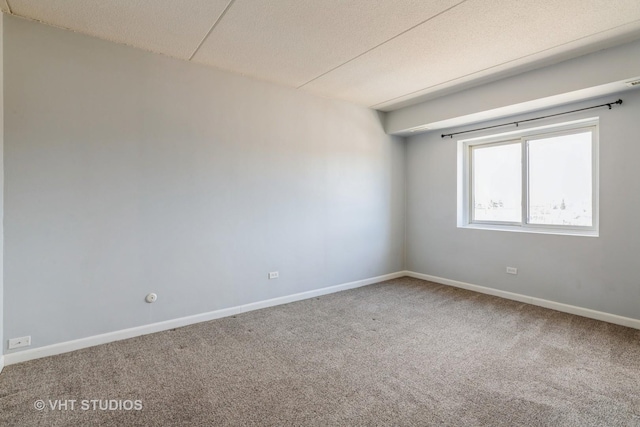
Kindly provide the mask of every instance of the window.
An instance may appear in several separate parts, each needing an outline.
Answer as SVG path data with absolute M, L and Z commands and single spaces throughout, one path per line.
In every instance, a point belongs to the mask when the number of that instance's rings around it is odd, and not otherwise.
M 459 175 L 459 225 L 463 227 L 566 234 L 597 235 L 597 119 L 589 119 L 574 122 L 466 140 L 459 142 L 460 164 L 462 171 Z

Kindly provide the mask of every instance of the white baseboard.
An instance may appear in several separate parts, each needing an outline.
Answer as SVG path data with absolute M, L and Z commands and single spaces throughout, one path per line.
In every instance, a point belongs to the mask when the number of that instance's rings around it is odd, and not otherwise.
M 0 355 L 0 373 L 1 373 L 4 367 L 4 356 Z
M 640 329 L 640 320 L 538 298 L 453 280 L 410 271 L 400 271 L 394 273 L 300 293 L 199 314 L 107 333 L 22 351 L 6 354 L 0 357 L 0 372 L 6 366 L 44 357 L 51 356 L 98 345 L 194 324 L 264 308 L 270 307 L 364 286 L 405 276 L 411 277 L 517 301 L 624 326 Z
M 526 303 L 559 311 L 580 316 L 637 329 L 640 329 L 640 320 L 580 307 L 515 293 L 500 290 L 472 284 L 410 271 L 406 271 L 406 276 L 469 290 L 481 293 Z
M 364 286 L 408 275 L 405 271 L 393 273 L 375 277 L 290 295 L 209 312 L 140 326 L 65 342 L 7 354 L 4 355 L 4 362 L 7 366 L 18 363 L 40 358 L 64 353 L 89 347 L 139 336 L 167 330 L 238 314 L 268 307 L 279 305 Z

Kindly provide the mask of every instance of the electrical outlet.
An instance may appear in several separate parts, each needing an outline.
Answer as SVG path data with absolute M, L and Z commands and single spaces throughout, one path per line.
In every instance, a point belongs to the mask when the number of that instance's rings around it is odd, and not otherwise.
M 26 336 L 22 337 L 10 339 L 9 338 L 8 345 L 8 349 L 12 349 L 30 346 L 31 344 L 31 336 Z
M 279 272 L 275 271 L 276 272 L 269 272 L 268 277 L 270 279 L 277 279 L 279 276 Z
M 518 269 L 515 267 L 506 267 L 506 273 L 508 274 L 517 275 L 518 273 Z

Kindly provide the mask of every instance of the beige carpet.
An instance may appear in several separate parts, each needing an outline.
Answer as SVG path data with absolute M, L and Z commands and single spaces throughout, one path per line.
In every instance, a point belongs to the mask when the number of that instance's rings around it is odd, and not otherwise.
M 476 426 L 640 426 L 640 331 L 410 278 L 402 278 L 375 285 L 20 364 L 6 367 L 0 378 L 0 426 L 123 425 L 168 426 L 268 425 L 272 426 L 303 425 L 413 426 L 436 425 Z M 79 404 L 91 400 L 141 401 L 142 410 L 82 410 Z M 34 409 L 37 400 L 77 400 L 75 410 Z

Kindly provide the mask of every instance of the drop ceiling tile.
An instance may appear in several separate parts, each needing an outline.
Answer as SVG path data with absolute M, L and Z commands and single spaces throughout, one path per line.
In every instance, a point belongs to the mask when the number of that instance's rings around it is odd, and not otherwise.
M 560 45 L 554 48 L 542 51 L 500 64 L 428 87 L 397 96 L 377 104 L 369 105 L 371 108 L 382 111 L 391 111 L 439 97 L 482 84 L 491 82 L 538 68 L 554 64 L 569 59 L 584 55 L 631 41 L 640 39 L 640 20 L 635 22 L 579 39 L 575 41 Z M 590 70 L 585 70 L 586 74 Z
M 228 0 L 98 0 L 9 0 L 12 12 L 17 15 L 39 20 L 46 23 L 109 40 L 180 58 L 189 58 L 228 3 Z
M 457 4 L 462 0 L 276 0 L 236 0 L 193 59 L 197 62 L 210 65 L 266 80 L 297 87 L 412 27 Z
M 320 95 L 340 98 L 364 105 L 373 106 L 395 98 L 481 72 L 527 56 L 542 60 L 546 53 L 555 55 L 554 48 L 623 25 L 634 26 L 640 17 L 640 0 L 617 0 L 614 8 L 610 0 L 507 0 L 470 0 L 453 9 L 306 85 L 304 89 Z

